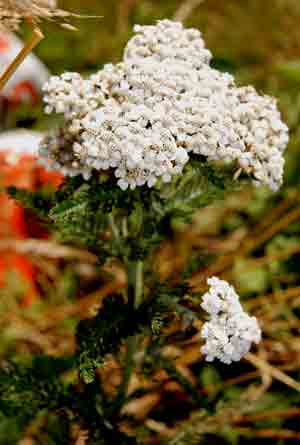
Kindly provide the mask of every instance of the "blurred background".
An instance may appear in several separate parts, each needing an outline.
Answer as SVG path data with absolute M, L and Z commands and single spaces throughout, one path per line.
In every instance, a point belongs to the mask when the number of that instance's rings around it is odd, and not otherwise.
M 197 344 L 187 345 L 180 353 L 180 363 L 189 379 L 197 383 L 215 412 L 212 424 L 198 443 L 274 445 L 300 443 L 300 112 L 300 0 L 64 0 L 59 3 L 62 8 L 85 15 L 103 16 L 73 21 L 79 31 L 64 30 L 52 23 L 41 25 L 46 37 L 34 52 L 38 59 L 28 59 L 12 85 L 4 91 L 0 100 L 0 187 L 12 185 L 45 192 L 58 186 L 62 179 L 59 175 L 46 173 L 34 160 L 35 149 L 43 133 L 56 124 L 53 118 L 43 114 L 41 99 L 41 86 L 50 74 L 72 71 L 88 74 L 97 70 L 105 63 L 118 61 L 136 23 L 149 25 L 161 18 L 174 18 L 201 30 L 207 46 L 214 55 L 213 64 L 216 68 L 235 74 L 238 85 L 253 84 L 259 92 L 276 96 L 285 121 L 289 126 L 291 139 L 286 155 L 285 186 L 275 195 L 264 189 L 248 189 L 226 196 L 225 200 L 197 213 L 190 227 L 174 226 L 174 237 L 162 246 L 157 259 L 163 277 L 184 271 L 186 277 L 201 290 L 206 277 L 213 274 L 226 278 L 235 285 L 247 309 L 260 319 L 265 337 L 258 350 L 259 366 L 242 364 L 228 368 L 218 364 L 212 366 L 202 363 Z M 58 356 L 70 355 L 75 348 L 74 329 L 78 320 L 90 313 L 103 297 L 125 284 L 122 271 L 113 270 L 115 279 L 111 280 L 112 266 L 99 272 L 93 256 L 81 250 L 59 245 L 39 220 L 19 206 L 2 192 L 0 199 L 0 360 L 43 353 Z M 140 426 L 156 428 L 149 420 L 164 396 L 173 391 L 164 384 L 157 391 L 159 396 L 139 400 L 127 409 L 136 417 Z M 9 59 L 8 52 L 21 43 L 16 38 L 1 33 L 0 38 L 0 66 L 2 70 Z M 0 444 L 7 445 L 9 435 L 0 415 Z M 28 39 L 30 31 L 25 27 L 17 37 L 24 41 Z M 216 401 L 228 404 L 232 411 L 216 407 Z M 252 412 L 244 413 L 244 405 L 252 405 Z M 47 443 L 33 440 L 25 444 Z M 244 403 L 240 404 L 242 394 Z

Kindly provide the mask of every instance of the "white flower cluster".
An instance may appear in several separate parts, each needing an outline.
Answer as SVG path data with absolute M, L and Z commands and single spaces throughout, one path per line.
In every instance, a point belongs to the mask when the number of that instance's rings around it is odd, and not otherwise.
M 72 135 L 72 144 L 68 146 L 67 155 L 64 146 L 58 147 L 56 141 L 48 147 L 45 143 L 42 152 L 56 161 L 54 165 L 62 169 L 64 174 L 75 175 L 83 172 L 86 178 L 95 170 L 113 169 L 119 185 L 123 189 L 144 185 L 153 186 L 159 178 L 164 182 L 169 182 L 173 176 L 181 173 L 191 154 L 202 155 L 208 160 L 219 160 L 238 163 L 240 169 L 253 177 L 255 184 L 265 184 L 276 191 L 282 182 L 284 161 L 283 153 L 288 141 L 288 129 L 282 121 L 274 99 L 266 96 L 259 96 L 252 87 L 237 88 L 232 76 L 218 71 L 210 67 L 211 53 L 205 48 L 200 32 L 194 29 L 184 29 L 180 23 L 164 20 L 153 26 L 135 26 L 136 35 L 130 40 L 124 52 L 123 61 L 116 65 L 107 65 L 96 74 L 85 80 L 79 74 L 69 73 L 51 79 L 45 87 L 46 112 L 63 113 L 66 121 L 65 133 L 69 142 Z
M 239 298 L 233 287 L 226 282 L 215 277 L 208 279 L 210 289 L 203 297 L 202 307 L 210 316 L 210 320 L 204 323 L 201 334 L 205 340 L 205 344 L 202 348 L 202 352 L 206 357 L 207 362 L 217 359 L 226 364 L 239 361 L 249 352 L 252 343 L 258 344 L 261 339 L 261 331 L 256 318 L 252 317 L 245 313 L 239 301 Z

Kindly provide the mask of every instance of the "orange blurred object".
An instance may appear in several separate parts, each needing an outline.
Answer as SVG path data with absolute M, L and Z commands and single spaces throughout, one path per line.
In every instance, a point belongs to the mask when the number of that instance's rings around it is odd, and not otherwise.
M 62 176 L 55 172 L 47 172 L 44 167 L 40 166 L 37 162 L 37 158 L 31 154 L 22 154 L 20 148 L 16 146 L 18 142 L 18 137 L 21 136 L 23 145 L 26 144 L 26 134 L 33 137 L 33 134 L 28 132 L 23 132 L 17 131 L 8 133 L 17 134 L 17 138 L 12 138 L 12 146 L 8 145 L 4 152 L 0 134 L 0 187 L 14 186 L 28 190 L 35 191 L 40 189 L 44 186 L 58 187 L 62 181 Z M 28 237 L 33 237 L 42 238 L 47 237 L 47 233 L 37 222 L 30 220 L 30 228 L 26 222 L 24 209 L 5 193 L 3 191 L 0 195 L 0 239 L 25 239 Z M 29 305 L 38 298 L 38 293 L 35 282 L 35 271 L 32 263 L 29 258 L 11 251 L 1 252 L 0 267 L 0 286 L 5 286 L 7 274 L 11 271 L 15 271 L 25 285 L 26 290 L 22 303 L 25 305 Z M 34 151 L 32 146 L 28 151 Z M 7 133 L 5 137 L 7 142 Z M 29 137 L 29 143 L 32 143 Z
M 39 133 L 19 130 L 5 132 L 0 134 L 0 187 L 15 186 L 33 191 L 38 190 L 45 185 L 58 186 L 62 180 L 61 174 L 49 173 L 36 163 L 37 157 L 38 145 L 42 135 Z M 46 67 L 34 54 L 30 54 L 13 75 L 1 93 L 0 98 L 3 105 L 4 113 L 16 108 L 23 103 L 34 104 L 39 102 L 43 84 L 48 80 L 50 74 Z M 25 210 L 5 193 L 0 193 L 0 239 L 24 239 L 28 237 L 43 238 L 47 236 L 46 230 L 30 215 L 30 222 L 26 223 Z M 0 264 L 0 287 L 6 286 L 9 272 L 15 272 L 25 288 L 25 293 L 22 301 L 23 305 L 30 305 L 38 296 L 38 291 L 35 282 L 35 270 L 30 258 L 11 251 L 1 251 Z M 20 51 L 23 46 L 22 41 L 12 33 L 0 32 L 0 71 L 4 70 Z

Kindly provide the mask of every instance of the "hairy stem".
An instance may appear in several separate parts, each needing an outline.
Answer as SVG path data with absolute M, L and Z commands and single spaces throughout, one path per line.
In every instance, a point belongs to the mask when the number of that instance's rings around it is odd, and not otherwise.
M 122 236 L 125 238 L 129 237 L 128 236 L 128 224 L 127 217 L 123 217 L 122 220 Z
M 129 262 L 128 267 L 128 300 L 133 303 L 134 308 L 136 309 L 140 306 L 143 301 L 144 287 L 144 264 L 142 260 L 135 261 Z
M 120 235 L 118 227 L 115 221 L 115 219 L 113 214 L 112 212 L 109 216 L 109 221 L 112 233 L 112 238 L 113 236 L 114 241 L 119 241 L 120 237 Z
M 131 376 L 134 369 L 135 364 L 134 355 L 136 350 L 137 342 L 137 337 L 133 336 L 128 338 L 127 345 L 127 349 L 124 367 L 123 376 L 123 380 L 119 388 L 118 393 L 114 402 L 114 411 L 119 412 L 123 406 L 126 402 L 128 389 L 130 381 Z

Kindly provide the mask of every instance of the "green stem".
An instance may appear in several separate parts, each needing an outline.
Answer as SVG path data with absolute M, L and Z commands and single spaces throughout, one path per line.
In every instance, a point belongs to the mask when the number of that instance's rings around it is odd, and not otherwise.
M 134 355 L 136 350 L 137 342 L 137 337 L 133 336 L 128 338 L 127 345 L 127 349 L 124 367 L 123 376 L 123 380 L 119 388 L 118 393 L 115 400 L 113 404 L 113 408 L 114 412 L 119 412 L 124 404 L 126 403 L 127 399 L 127 393 L 130 381 L 131 376 L 134 369 L 135 364 Z
M 114 241 L 118 241 L 120 237 L 119 230 L 115 222 L 114 216 L 112 212 L 109 216 L 109 221 L 112 232 L 112 234 Z
M 133 303 L 134 308 L 136 309 L 140 306 L 143 301 L 144 289 L 144 264 L 142 260 L 135 261 L 129 262 L 128 267 L 128 300 Z
M 129 237 L 128 236 L 128 224 L 127 217 L 123 217 L 122 220 L 122 236 L 125 238 Z
M 165 358 L 161 356 L 160 357 L 160 362 L 162 367 L 168 374 L 170 378 L 174 380 L 179 384 L 181 385 L 181 386 L 197 405 L 202 406 L 203 404 L 203 398 L 198 394 L 196 386 L 195 386 L 189 382 L 183 374 L 179 371 L 177 369 L 172 362 Z

